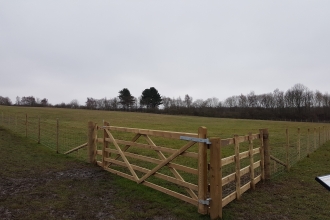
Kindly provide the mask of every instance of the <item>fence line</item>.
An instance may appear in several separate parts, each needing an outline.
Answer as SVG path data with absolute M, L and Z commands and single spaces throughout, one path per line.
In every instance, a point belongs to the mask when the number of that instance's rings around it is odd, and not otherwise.
M 176 132 L 169 132 L 141 129 L 135 129 L 110 126 L 105 122 L 102 127 L 89 127 L 88 136 L 81 128 L 59 119 L 51 120 L 38 117 L 30 117 L 26 114 L 14 115 L 1 113 L 0 125 L 20 135 L 31 139 L 52 149 L 58 153 L 69 154 L 77 151 L 77 157 L 93 161 L 107 170 L 178 198 L 197 206 L 200 214 L 210 213 L 212 220 L 222 216 L 222 208 L 235 199 L 240 199 L 241 195 L 250 188 L 254 189 L 257 182 L 268 179 L 273 175 L 285 170 L 289 171 L 291 166 L 317 149 L 330 139 L 330 129 L 324 126 L 315 127 L 311 129 L 286 129 L 282 136 L 285 142 L 269 145 L 268 130 L 260 130 L 260 133 L 224 139 L 216 138 L 210 138 L 210 143 L 200 143 L 191 151 L 186 151 L 194 146 L 188 145 L 177 154 L 177 149 L 157 146 L 149 136 L 161 136 L 166 139 L 175 137 L 188 136 L 203 140 L 207 139 L 206 127 L 201 129 L 197 134 L 191 134 Z M 174 192 L 174 188 L 166 189 L 162 186 L 157 186 L 158 182 L 146 181 L 155 177 L 169 181 L 182 187 L 183 191 Z M 197 164 L 192 167 L 172 161 L 179 155 L 185 157 L 197 159 Z M 126 151 L 131 145 L 140 148 L 149 148 L 156 158 L 152 158 L 151 154 L 139 155 L 134 151 Z M 132 139 L 126 140 L 112 137 L 112 131 L 114 135 L 119 132 L 136 134 Z M 142 167 L 138 160 L 146 161 L 155 164 L 157 168 L 153 167 Z M 115 169 L 119 167 L 124 167 L 128 168 L 128 173 Z M 110 149 L 109 144 L 118 144 L 118 147 Z M 96 136 L 98 129 L 103 131 L 99 138 Z M 169 171 L 161 171 L 162 166 L 169 168 Z M 138 143 L 137 141 L 142 136 L 145 142 Z M 130 160 L 138 163 L 132 166 Z M 188 174 L 182 177 L 182 171 Z M 91 148 L 92 144 L 95 148 Z
M 310 155 L 314 151 L 330 140 L 330 129 L 324 126 L 322 127 L 314 127 L 313 129 L 309 129 L 303 130 L 298 127 L 296 131 L 294 130 L 285 129 L 285 133 L 284 136 L 286 141 L 281 145 L 283 146 L 275 145 L 271 146 L 271 160 L 273 161 L 271 170 L 272 174 L 275 174 L 285 169 L 285 170 L 289 171 L 292 166 L 300 160 Z
M 64 153 L 68 151 L 73 148 L 81 145 L 87 141 L 87 136 L 86 132 L 77 132 L 77 128 L 82 129 L 79 127 L 75 127 L 70 123 L 62 121 L 58 118 L 54 120 L 50 119 L 44 119 L 39 116 L 30 116 L 27 114 L 4 114 L 2 111 L 0 121 L 0 125 L 17 134 L 20 136 L 26 137 L 35 141 L 39 144 L 41 144 L 59 153 Z M 82 159 L 87 160 L 87 154 L 85 148 L 80 148 L 74 151 L 76 152 L 75 156 Z M 83 131 L 86 131 L 85 127 Z

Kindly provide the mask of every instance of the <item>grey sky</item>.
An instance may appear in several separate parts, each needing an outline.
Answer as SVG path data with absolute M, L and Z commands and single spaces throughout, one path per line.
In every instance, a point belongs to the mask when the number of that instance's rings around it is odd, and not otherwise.
M 141 1 L 63 1 L 10 1 L 0 0 L 0 95 L 9 97 L 14 103 L 16 96 L 32 96 L 40 98 L 47 98 L 51 104 L 68 103 L 75 98 L 83 105 L 87 97 L 100 98 L 112 98 L 118 95 L 119 89 L 128 88 L 133 96 L 139 97 L 144 89 L 154 86 L 163 96 L 178 97 L 188 94 L 196 100 L 216 97 L 222 100 L 233 95 L 246 94 L 253 90 L 257 94 L 271 92 L 277 88 L 284 92 L 298 82 L 315 91 L 329 92 L 330 66 L 330 1 L 307 0 L 291 1 L 278 0 L 270 1 Z

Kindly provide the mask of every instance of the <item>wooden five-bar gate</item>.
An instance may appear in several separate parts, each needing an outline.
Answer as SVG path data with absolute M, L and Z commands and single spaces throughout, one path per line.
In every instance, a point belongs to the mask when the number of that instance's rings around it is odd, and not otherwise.
M 198 207 L 198 212 L 202 214 L 209 214 L 212 219 L 222 218 L 222 208 L 235 199 L 240 199 L 241 195 L 250 188 L 254 189 L 257 182 L 270 178 L 269 167 L 268 130 L 263 128 L 258 134 L 251 134 L 244 136 L 235 136 L 229 139 L 207 138 L 207 131 L 206 127 L 200 127 L 197 133 L 186 133 L 111 126 L 106 122 L 101 126 L 89 121 L 88 128 L 88 145 L 89 162 L 97 164 L 107 171 L 160 191 L 194 205 Z M 225 146 L 233 146 L 233 155 L 222 157 Z M 245 151 L 240 152 L 240 144 L 247 142 L 244 147 Z M 164 148 L 164 144 L 175 145 Z

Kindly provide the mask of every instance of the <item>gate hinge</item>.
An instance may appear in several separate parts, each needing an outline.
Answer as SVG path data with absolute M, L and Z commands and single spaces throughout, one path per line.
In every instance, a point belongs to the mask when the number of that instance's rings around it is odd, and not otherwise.
M 185 136 L 180 136 L 180 139 L 183 140 L 192 141 L 202 143 L 211 144 L 211 143 L 208 138 L 204 139 L 200 138 L 197 138 Z
M 207 198 L 206 200 L 199 200 L 198 202 L 201 204 L 206 205 L 210 205 L 211 198 Z

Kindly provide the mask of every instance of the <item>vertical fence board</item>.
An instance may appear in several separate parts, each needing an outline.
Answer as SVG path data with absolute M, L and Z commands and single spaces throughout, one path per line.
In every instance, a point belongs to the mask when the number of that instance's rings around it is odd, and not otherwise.
M 222 172 L 221 157 L 222 159 L 221 150 L 221 143 L 220 138 L 213 138 L 215 139 L 211 139 L 210 154 L 210 196 L 211 200 L 210 209 L 210 218 L 213 219 L 218 219 L 218 217 L 222 218 Z
M 301 142 L 300 137 L 300 128 L 298 128 L 298 135 L 297 146 L 298 156 L 298 160 L 300 160 L 301 156 L 301 149 L 300 140 Z
M 205 143 L 199 143 L 198 150 L 198 200 L 206 200 L 207 196 L 208 185 L 207 182 L 207 144 Z M 204 139 L 208 138 L 207 137 L 207 129 L 204 127 L 200 127 L 198 130 L 198 137 Z M 207 214 L 208 208 L 206 205 L 199 203 L 198 206 L 198 212 L 201 214 Z
M 249 133 L 249 151 L 250 167 L 250 175 L 251 187 L 254 191 L 255 187 L 255 183 L 254 179 L 255 175 L 254 168 L 254 163 L 253 146 L 252 133 Z
M 287 128 L 286 131 L 286 167 L 288 172 L 290 170 L 289 155 L 289 132 Z
M 241 180 L 240 169 L 240 165 L 239 148 L 239 139 L 238 135 L 236 135 L 234 136 L 235 148 L 235 173 L 236 191 L 236 197 L 238 201 L 241 197 L 240 180 Z
M 96 144 L 97 136 L 96 123 L 95 123 L 91 121 L 89 122 L 88 123 L 88 158 L 88 162 L 94 164 L 96 164 L 96 152 L 97 148 Z

